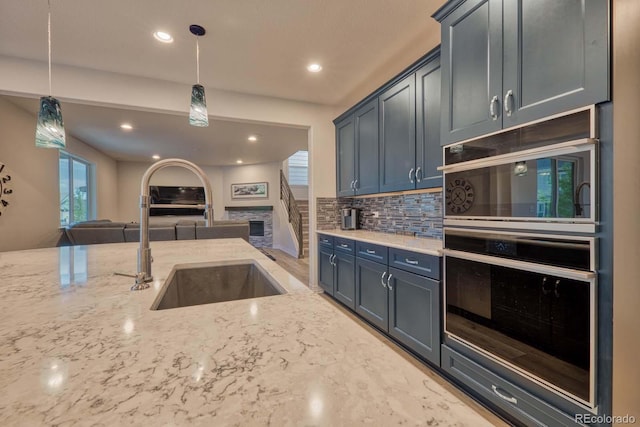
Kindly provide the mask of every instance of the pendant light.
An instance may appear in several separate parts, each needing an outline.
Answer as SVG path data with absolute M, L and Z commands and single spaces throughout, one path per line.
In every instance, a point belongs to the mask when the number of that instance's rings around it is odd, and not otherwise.
M 40 97 L 40 107 L 37 122 L 35 142 L 37 147 L 52 148 L 63 148 L 66 146 L 64 125 L 59 101 L 52 96 L 51 69 L 51 11 L 50 0 L 48 0 L 48 69 L 49 95 L 45 97 Z
M 199 47 L 198 38 L 204 35 L 206 31 L 202 26 L 196 25 L 195 24 L 188 27 L 191 33 L 196 36 L 196 69 L 197 83 L 192 86 L 190 111 L 189 120 L 190 125 L 200 127 L 208 127 L 208 115 L 206 103 L 204 87 L 200 84 L 199 63 Z

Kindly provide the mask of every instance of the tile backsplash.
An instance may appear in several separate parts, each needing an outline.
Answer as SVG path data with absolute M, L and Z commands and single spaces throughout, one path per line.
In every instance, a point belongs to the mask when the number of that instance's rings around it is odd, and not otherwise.
M 360 219 L 360 228 L 367 230 L 394 233 L 415 233 L 416 236 L 442 239 L 442 192 L 380 196 L 361 198 L 317 198 L 317 230 L 338 228 L 340 224 L 340 218 L 339 213 L 340 209 L 347 207 L 361 208 L 362 212 Z M 378 212 L 378 217 L 373 216 L 374 212 Z

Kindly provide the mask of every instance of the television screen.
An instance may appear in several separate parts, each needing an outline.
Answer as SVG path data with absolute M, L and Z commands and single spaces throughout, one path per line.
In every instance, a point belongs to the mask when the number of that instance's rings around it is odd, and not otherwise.
M 150 186 L 151 205 L 192 205 L 205 204 L 205 195 L 203 187 L 171 186 Z M 185 207 L 173 207 L 169 206 L 157 207 L 152 206 L 150 210 L 150 215 L 154 216 L 167 215 L 203 215 L 204 209 Z

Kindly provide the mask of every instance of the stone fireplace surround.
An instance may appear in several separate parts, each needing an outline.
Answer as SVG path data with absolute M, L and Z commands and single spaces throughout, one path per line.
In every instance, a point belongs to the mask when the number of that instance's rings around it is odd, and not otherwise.
M 252 245 L 257 248 L 264 247 L 273 248 L 273 206 L 225 206 L 225 214 L 229 220 L 260 221 L 264 221 L 264 236 L 250 236 L 249 240 Z

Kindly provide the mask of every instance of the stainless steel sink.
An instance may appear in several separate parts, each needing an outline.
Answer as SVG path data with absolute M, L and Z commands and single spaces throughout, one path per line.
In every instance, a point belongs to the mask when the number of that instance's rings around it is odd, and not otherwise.
M 153 310 L 159 310 L 228 301 L 279 295 L 287 292 L 258 264 L 252 261 L 243 261 L 235 263 L 204 263 L 175 265 L 157 296 L 151 308 Z

